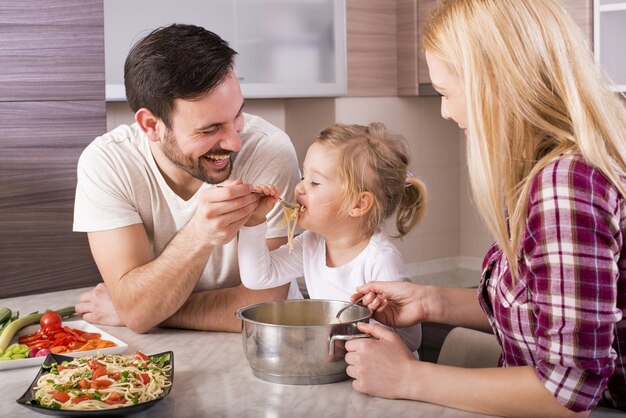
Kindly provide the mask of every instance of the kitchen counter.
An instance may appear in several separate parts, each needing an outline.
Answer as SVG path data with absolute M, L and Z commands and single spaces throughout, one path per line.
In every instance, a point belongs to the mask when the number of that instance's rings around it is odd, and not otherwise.
M 161 417 L 305 417 L 380 417 L 384 416 L 441 417 L 481 417 L 486 415 L 474 414 L 425 403 L 402 400 L 390 400 L 368 396 L 351 389 L 351 380 L 331 384 L 306 386 L 273 384 L 259 379 L 254 376 L 243 353 L 241 334 L 164 329 L 156 329 L 147 334 L 137 334 L 124 327 L 109 327 L 97 325 L 98 327 L 127 343 L 129 347 L 126 354 L 139 350 L 147 354 L 173 350 L 175 367 L 174 384 L 169 396 L 155 406 L 135 416 L 140 417 L 156 416 Z M 3 417 L 42 417 L 15 402 L 23 393 L 35 377 L 38 367 L 0 371 L 0 405 Z M 75 304 L 83 288 L 65 291 L 4 299 L 0 299 L 0 305 L 25 313 L 48 308 L 58 308 Z M 625 415 L 603 408 L 599 408 L 591 413 L 592 417 L 622 417 Z

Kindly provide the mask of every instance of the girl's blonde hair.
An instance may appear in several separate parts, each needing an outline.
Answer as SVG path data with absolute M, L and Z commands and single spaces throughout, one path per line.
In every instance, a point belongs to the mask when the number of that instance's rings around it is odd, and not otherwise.
M 537 173 L 557 155 L 570 151 L 580 153 L 590 165 L 599 169 L 626 197 L 626 191 L 619 178 L 626 169 L 626 110 L 618 95 L 610 91 L 586 44 L 581 31 L 557 0 L 442 0 L 429 18 L 422 35 L 423 45 L 426 51 L 448 63 L 452 71 L 458 75 L 465 89 L 468 126 L 467 151 L 469 172 L 474 198 L 481 216 L 507 258 L 514 277 L 518 275 L 518 263 L 524 231 L 530 185 Z
M 424 215 L 426 206 L 426 189 L 423 183 L 412 175 L 408 169 L 409 162 L 407 146 L 403 137 L 389 132 L 382 123 L 372 123 L 367 126 L 336 124 L 323 130 L 314 142 L 325 145 L 331 145 L 340 149 L 338 165 L 338 174 L 342 184 L 343 212 L 347 213 L 363 192 L 369 192 L 375 197 L 372 208 L 362 230 L 363 236 L 370 236 L 380 230 L 384 221 L 396 213 L 397 237 L 403 237 L 414 228 Z

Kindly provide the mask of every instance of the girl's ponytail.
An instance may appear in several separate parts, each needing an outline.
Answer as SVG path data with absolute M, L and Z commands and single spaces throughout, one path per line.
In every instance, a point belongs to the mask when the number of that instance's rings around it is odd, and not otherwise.
M 420 180 L 415 177 L 409 172 L 406 179 L 404 193 L 399 203 L 396 216 L 396 227 L 398 231 L 397 237 L 402 237 L 406 235 L 421 221 L 425 214 L 427 205 L 427 192 L 425 184 Z

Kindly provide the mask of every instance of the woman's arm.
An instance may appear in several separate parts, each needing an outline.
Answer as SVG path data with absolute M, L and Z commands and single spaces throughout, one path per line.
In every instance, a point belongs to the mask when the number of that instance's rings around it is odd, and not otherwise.
M 386 398 L 418 400 L 473 412 L 502 416 L 532 416 L 551 417 L 588 416 L 588 412 L 576 414 L 561 405 L 543 385 L 530 366 L 523 367 L 468 369 L 417 361 L 395 333 L 377 324 L 359 324 L 359 329 L 376 337 L 371 339 L 359 339 L 346 342 L 346 360 L 348 364 L 347 373 L 354 378 L 353 385 L 354 389 L 367 394 Z
M 386 282 L 374 281 L 357 288 L 358 295 L 352 296 L 353 300 L 361 295 L 365 295 L 361 304 L 375 310 L 374 319 L 382 323 L 396 327 L 405 327 L 421 322 L 433 322 L 466 327 L 481 330 L 491 331 L 491 328 L 478 302 L 475 289 L 449 288 L 422 285 L 410 282 Z

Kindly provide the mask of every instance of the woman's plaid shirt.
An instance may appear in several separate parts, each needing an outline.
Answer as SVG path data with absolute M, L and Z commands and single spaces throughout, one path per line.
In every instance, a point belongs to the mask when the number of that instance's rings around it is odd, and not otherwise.
M 537 175 L 531 188 L 526 227 L 520 264 L 520 279 L 512 280 L 507 261 L 500 249 L 494 245 L 488 252 L 483 263 L 483 273 L 478 292 L 480 302 L 503 349 L 500 366 L 534 365 L 537 376 L 562 404 L 575 412 L 592 409 L 603 396 L 626 404 L 626 319 L 623 314 L 626 307 L 626 249 L 624 243 L 626 228 L 626 201 L 602 173 L 586 164 L 581 156 L 564 155 L 549 164 Z

